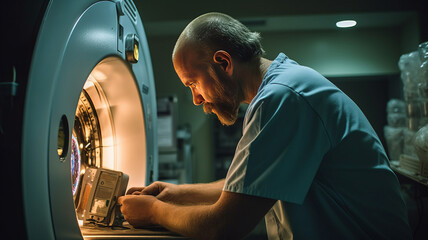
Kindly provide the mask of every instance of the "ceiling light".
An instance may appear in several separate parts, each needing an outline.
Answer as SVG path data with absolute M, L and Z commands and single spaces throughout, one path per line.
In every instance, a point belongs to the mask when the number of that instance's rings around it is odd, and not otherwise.
M 341 28 L 345 28 L 354 27 L 357 23 L 356 21 L 352 20 L 341 20 L 343 21 L 338 21 L 336 24 L 337 27 Z

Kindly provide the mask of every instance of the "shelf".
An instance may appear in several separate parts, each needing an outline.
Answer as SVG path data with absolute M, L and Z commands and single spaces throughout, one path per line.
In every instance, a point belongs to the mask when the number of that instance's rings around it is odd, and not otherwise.
M 393 171 L 410 179 L 426 186 L 428 186 L 428 178 L 424 177 L 417 173 L 409 171 L 399 166 L 399 161 L 391 161 L 390 164 Z

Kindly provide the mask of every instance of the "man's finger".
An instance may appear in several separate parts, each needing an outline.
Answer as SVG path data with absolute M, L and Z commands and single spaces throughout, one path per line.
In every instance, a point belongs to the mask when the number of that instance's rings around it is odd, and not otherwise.
M 150 185 L 141 190 L 141 194 L 144 195 L 151 195 L 155 196 L 159 194 L 160 190 L 159 192 L 159 187 L 157 183 L 154 183 Z
M 124 198 L 122 195 L 121 198 L 120 196 L 117 200 L 117 204 L 119 205 L 122 205 Z
M 126 195 L 128 195 L 132 194 L 137 191 L 140 192 L 144 189 L 146 188 L 144 187 L 133 187 L 129 189 L 128 190 L 126 193 Z

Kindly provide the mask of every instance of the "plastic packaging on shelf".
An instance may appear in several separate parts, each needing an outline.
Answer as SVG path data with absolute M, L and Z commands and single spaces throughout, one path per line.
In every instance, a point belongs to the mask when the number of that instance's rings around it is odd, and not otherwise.
M 411 102 L 419 98 L 419 89 L 418 87 L 419 83 L 419 79 L 418 73 L 420 65 L 421 65 L 419 51 L 413 51 L 413 52 L 402 55 L 399 60 L 398 65 L 401 72 L 401 78 L 403 83 L 403 87 L 404 99 L 407 102 Z
M 421 92 L 424 91 L 424 86 L 428 86 L 428 84 L 421 82 L 420 78 L 419 69 L 420 71 L 421 60 L 419 51 L 414 51 L 409 53 L 402 55 L 399 60 L 398 65 L 401 71 L 401 79 L 403 83 L 403 91 L 404 99 L 406 103 L 407 107 L 407 113 L 408 121 L 407 119 L 408 128 L 413 131 L 417 131 L 420 127 L 424 125 L 425 120 L 428 116 L 428 97 L 426 102 L 421 96 Z M 425 102 L 427 106 L 427 114 L 425 115 L 423 114 L 424 104 Z M 426 88 L 427 92 L 428 94 L 428 88 Z
M 398 128 L 389 126 L 385 126 L 384 129 L 384 134 L 387 145 L 388 152 L 390 160 L 398 160 L 400 155 L 403 153 L 403 142 L 404 144 L 403 134 L 404 128 Z
M 416 156 L 416 154 L 414 146 L 414 139 L 415 131 L 405 128 L 403 131 L 403 142 L 403 154 L 410 156 Z
M 428 177 L 428 42 L 419 44 L 417 51 L 410 52 L 402 55 L 397 63 L 400 70 L 400 75 L 403 85 L 403 91 L 404 101 L 393 99 L 388 102 L 387 109 L 387 124 L 384 129 L 385 138 L 387 143 L 389 155 L 392 160 L 399 160 L 400 167 L 409 171 L 423 176 Z
M 427 124 L 428 124 L 428 42 L 424 42 L 419 45 L 418 50 L 419 58 L 420 60 L 420 64 L 418 70 L 418 84 L 419 94 L 421 105 L 420 103 L 421 111 L 421 120 L 420 125 L 423 126 Z
M 405 127 L 406 125 L 406 104 L 404 101 L 397 99 L 392 99 L 388 101 L 387 106 L 387 122 L 388 126 L 393 127 Z
M 428 125 L 426 125 L 416 132 L 414 136 L 414 148 L 417 156 L 420 162 L 420 172 L 419 174 L 425 177 L 428 177 Z
M 387 114 L 387 126 L 384 127 L 384 134 L 387 145 L 388 152 L 390 159 L 394 160 L 398 160 L 400 155 L 403 151 L 404 141 L 403 132 L 406 127 L 406 104 L 404 101 L 397 99 L 392 99 L 388 101 L 386 110 Z
M 421 62 L 419 68 L 419 76 L 420 82 L 428 83 L 428 40 L 427 42 L 421 43 L 418 48 L 418 50 L 420 61 Z M 424 92 L 424 96 L 428 96 L 428 92 Z

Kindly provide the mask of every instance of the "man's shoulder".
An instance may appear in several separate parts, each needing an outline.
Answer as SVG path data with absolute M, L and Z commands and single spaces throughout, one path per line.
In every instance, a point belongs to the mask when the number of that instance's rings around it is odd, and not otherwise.
M 266 84 L 261 88 L 260 88 L 258 93 L 254 99 L 253 100 L 253 105 L 257 105 L 261 103 L 278 103 L 283 101 L 288 98 L 298 95 L 294 88 L 285 82 L 277 81 L 273 81 Z
M 291 63 L 284 63 L 274 69 L 265 76 L 265 86 L 267 87 L 278 88 L 278 86 L 284 86 L 299 92 L 307 88 L 315 88 L 326 84 L 328 85 L 332 84 L 324 76 L 315 70 L 309 67 Z

